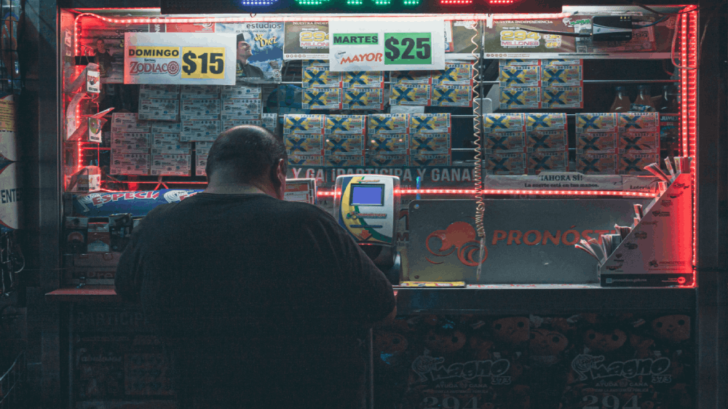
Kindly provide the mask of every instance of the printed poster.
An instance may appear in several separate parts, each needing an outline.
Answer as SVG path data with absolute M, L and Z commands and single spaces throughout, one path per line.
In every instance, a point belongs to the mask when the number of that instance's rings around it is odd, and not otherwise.
M 254 23 L 215 23 L 215 33 L 233 33 L 237 35 L 236 40 L 236 81 L 241 82 L 262 83 L 277 82 L 281 81 L 281 72 L 283 61 L 284 22 L 258 22 Z
M 311 59 L 324 60 L 329 60 L 329 22 L 285 22 L 284 60 L 307 60 Z

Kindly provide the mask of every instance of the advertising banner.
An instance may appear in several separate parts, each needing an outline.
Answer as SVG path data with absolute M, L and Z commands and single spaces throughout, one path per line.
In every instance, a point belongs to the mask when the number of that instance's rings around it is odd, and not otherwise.
M 395 26 L 384 21 L 379 21 L 356 19 L 343 19 L 330 22 L 330 48 L 329 57 L 332 71 L 397 71 L 420 70 L 445 70 L 445 28 L 444 21 L 440 19 L 422 20 L 415 21 L 399 20 Z
M 409 209 L 409 241 L 407 245 L 407 261 L 403 263 L 407 270 L 404 276 L 409 280 L 424 281 L 463 281 L 482 284 L 597 283 L 597 261 L 586 253 L 577 251 L 573 246 L 582 239 L 588 240 L 613 231 L 614 225 L 631 226 L 634 215 L 633 204 L 640 204 L 646 207 L 651 200 L 643 198 L 605 199 L 486 199 L 484 221 L 486 244 L 482 259 L 482 273 L 478 281 L 476 274 L 480 253 L 474 225 L 475 200 L 423 200 L 411 202 Z
M 329 60 L 329 26 L 328 22 L 286 22 L 285 27 L 284 60 L 305 60 L 309 59 L 324 60 Z
M 692 316 L 672 311 L 600 313 L 585 312 L 560 315 L 543 315 L 533 311 L 522 315 L 496 316 L 483 314 L 399 316 L 396 320 L 375 326 L 373 335 L 375 401 L 382 407 L 429 408 L 564 408 L 607 409 L 690 408 L 696 393 L 694 382 L 695 339 L 691 330 Z
M 591 37 L 577 37 L 558 35 L 559 32 L 591 34 L 593 15 L 573 15 L 561 18 L 554 18 L 511 20 L 498 20 L 484 30 L 484 44 L 485 58 L 502 58 L 525 59 L 553 58 L 557 54 L 559 59 L 571 54 L 580 58 L 603 58 L 619 56 L 626 58 L 668 58 L 670 51 L 670 40 L 675 24 L 675 18 L 671 17 L 653 26 L 649 22 L 654 18 L 650 16 L 639 16 L 639 20 L 644 21 L 643 27 L 635 26 L 631 40 L 619 42 L 594 42 Z
M 124 84 L 183 84 L 206 85 L 235 85 L 235 66 L 236 58 L 234 34 L 190 34 L 160 33 L 126 33 L 124 49 Z
M 281 81 L 281 71 L 283 64 L 284 32 L 284 22 L 257 22 L 253 23 L 215 23 L 215 33 L 234 33 L 236 37 L 236 78 L 238 82 L 264 83 L 277 82 Z

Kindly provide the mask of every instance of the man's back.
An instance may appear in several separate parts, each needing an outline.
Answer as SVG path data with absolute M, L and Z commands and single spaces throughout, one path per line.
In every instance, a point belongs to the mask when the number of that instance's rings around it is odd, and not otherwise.
M 178 204 L 159 207 L 146 217 L 120 262 L 116 289 L 122 296 L 133 297 L 142 276 L 140 298 L 147 318 L 156 326 L 163 341 L 175 358 L 180 406 L 215 407 L 354 407 L 362 399 L 359 395 L 364 366 L 357 342 L 366 325 L 385 317 L 395 307 L 390 284 L 331 217 L 313 206 L 280 201 L 262 194 L 223 195 L 201 193 Z

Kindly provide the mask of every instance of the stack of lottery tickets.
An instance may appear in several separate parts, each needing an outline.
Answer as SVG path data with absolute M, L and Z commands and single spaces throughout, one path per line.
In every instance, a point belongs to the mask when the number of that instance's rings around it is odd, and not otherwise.
M 545 109 L 566 109 L 583 108 L 583 69 L 581 60 L 500 60 L 499 69 L 500 95 L 500 110 Z
M 544 171 L 568 171 L 568 139 L 566 115 L 562 113 L 546 114 L 518 114 L 486 114 L 483 119 L 485 135 L 486 168 L 489 174 L 504 175 L 538 174 Z
M 627 113 L 583 114 L 577 114 L 576 123 L 577 157 L 577 170 L 583 173 L 610 174 L 650 174 L 643 168 L 652 163 L 659 163 L 660 143 L 660 125 L 658 113 L 648 113 L 626 112 Z
M 324 131 L 326 123 L 326 115 L 292 114 L 284 115 L 283 134 L 283 138 L 288 156 L 289 164 L 295 166 L 323 166 L 324 162 Z
M 141 85 L 140 87 L 138 116 L 139 120 L 146 121 L 178 121 L 180 116 L 180 103 L 179 99 L 180 93 L 180 85 Z
M 375 114 L 367 116 L 367 149 L 366 160 L 367 166 L 386 167 L 409 166 L 409 145 L 410 147 L 409 131 L 410 121 L 409 114 Z
M 192 144 L 189 142 L 181 142 L 180 137 L 182 127 L 180 123 L 174 123 L 156 122 L 151 125 L 152 137 L 152 158 L 150 175 L 155 176 L 190 176 L 191 172 L 191 152 Z
M 346 167 L 353 166 L 364 166 L 365 148 L 366 124 L 367 118 L 363 115 L 325 115 L 324 143 L 324 166 Z
M 111 135 L 111 158 L 110 175 L 149 175 L 150 171 L 150 152 L 152 147 L 151 130 L 151 124 L 148 122 L 140 121 L 137 114 L 131 113 L 114 113 L 112 116 Z
M 201 86 L 183 85 L 181 93 L 182 112 L 181 115 L 181 127 L 180 139 L 182 142 L 205 141 L 214 141 L 221 132 L 220 114 L 222 109 L 219 86 Z
M 429 72 L 428 71 L 392 72 L 389 101 L 391 105 L 432 106 L 472 107 L 473 68 L 471 63 L 459 62 L 446 62 L 445 70 Z
M 329 61 L 312 60 L 304 62 L 302 70 L 303 86 L 303 108 L 314 110 L 328 109 L 337 110 L 384 110 L 384 96 L 383 92 L 384 76 L 382 72 L 348 72 L 342 73 L 329 71 Z
M 654 163 L 659 163 L 660 145 L 660 123 L 659 114 L 655 112 L 645 113 L 627 112 L 618 114 L 619 134 L 618 145 L 619 159 L 618 170 L 620 174 L 650 174 L 644 170 L 645 166 Z
M 409 114 L 410 148 L 410 166 L 447 166 L 451 165 L 451 121 L 450 114 L 442 113 L 435 114 Z
M 582 113 L 576 115 L 576 171 L 587 174 L 617 174 L 617 152 L 618 126 L 617 113 Z

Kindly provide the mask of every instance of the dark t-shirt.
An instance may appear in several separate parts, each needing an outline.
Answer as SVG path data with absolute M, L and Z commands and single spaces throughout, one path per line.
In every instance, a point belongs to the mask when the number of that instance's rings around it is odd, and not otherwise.
M 200 193 L 179 203 L 155 207 L 134 232 L 130 244 L 122 256 L 116 275 L 116 292 L 126 299 L 141 301 L 147 320 L 155 329 L 175 362 L 179 408 L 361 408 L 365 369 L 360 341 L 370 324 L 385 317 L 395 308 L 391 284 L 331 216 L 313 205 L 281 201 L 262 194 L 221 195 Z

